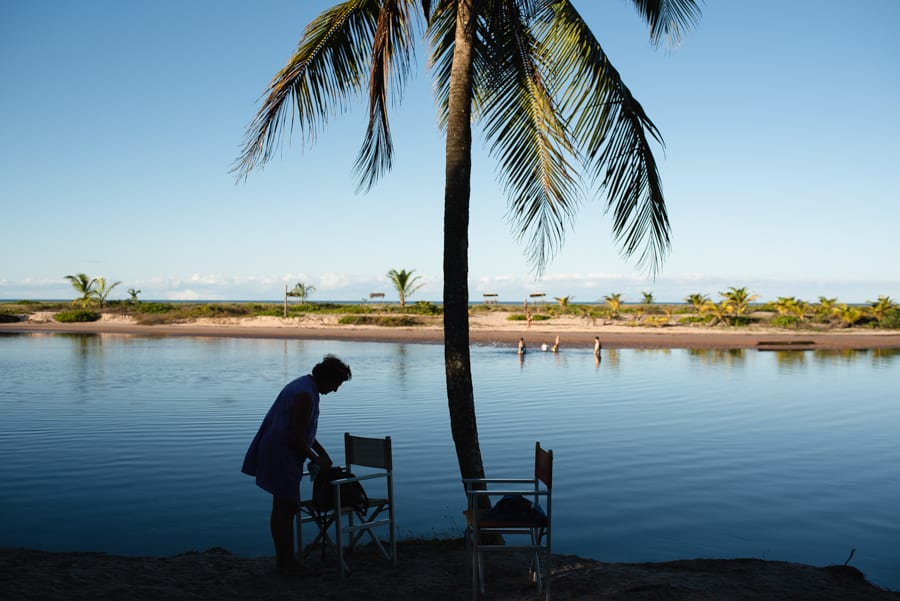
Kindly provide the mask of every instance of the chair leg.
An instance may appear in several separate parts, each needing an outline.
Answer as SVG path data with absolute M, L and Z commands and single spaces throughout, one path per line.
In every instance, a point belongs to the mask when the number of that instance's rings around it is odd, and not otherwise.
M 550 599 L 551 573 L 550 574 L 551 560 L 551 554 L 548 549 L 545 559 L 544 564 L 546 572 L 545 579 L 545 601 L 549 601 Z
M 477 548 L 472 547 L 472 553 L 471 562 L 472 578 L 472 597 L 473 601 L 477 601 L 479 594 L 479 580 L 480 578 L 478 566 L 480 558 Z
M 297 521 L 296 525 L 297 553 L 296 553 L 298 560 L 301 565 L 305 564 L 304 560 L 302 530 L 302 524 L 303 520 L 302 511 L 299 507 L 295 517 Z
M 397 545 L 393 503 L 391 502 L 388 512 L 390 522 L 389 529 L 391 559 L 393 567 L 396 568 L 398 560 L 397 557 Z
M 339 572 L 339 578 L 342 579 L 345 577 L 345 567 L 343 557 L 342 519 L 339 507 L 336 511 L 336 544 L 338 556 Z

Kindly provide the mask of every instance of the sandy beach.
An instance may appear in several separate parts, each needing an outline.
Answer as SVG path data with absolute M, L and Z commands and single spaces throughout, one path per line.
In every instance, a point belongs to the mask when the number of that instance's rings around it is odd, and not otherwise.
M 0 549 L 0 587 L 8 599 L 87 600 L 287 599 L 294 596 L 313 601 L 376 599 L 407 601 L 433 599 L 451 601 L 472 598 L 465 550 L 459 540 L 434 542 L 406 541 L 400 545 L 398 570 L 391 569 L 382 559 L 362 549 L 352 559 L 353 574 L 344 584 L 339 583 L 333 561 L 313 565 L 313 574 L 301 577 L 278 576 L 272 557 L 252 558 L 236 556 L 221 548 L 169 557 L 128 557 L 75 551 L 60 553 L 23 549 Z M 771 599 L 833 601 L 900 601 L 900 593 L 873 586 L 853 565 L 813 566 L 752 558 L 720 560 L 687 558 L 676 562 L 636 564 L 607 563 L 566 555 L 554 556 L 551 597 L 557 601 L 598 600 L 662 601 L 666 600 L 767 601 Z M 753 349 L 900 349 L 900 331 L 848 330 L 823 333 L 788 332 L 759 328 L 664 327 L 652 328 L 590 322 L 579 318 L 560 318 L 527 325 L 509 320 L 503 311 L 473 315 L 470 336 L 472 344 L 515 345 L 521 336 L 532 349 L 561 336 L 561 351 L 592 348 L 595 335 L 600 337 L 604 349 L 628 348 Z M 152 336 L 202 336 L 407 342 L 437 344 L 443 340 L 440 321 L 416 327 L 391 328 L 339 325 L 334 317 L 318 316 L 301 320 L 268 317 L 208 319 L 172 325 L 140 326 L 129 319 L 106 315 L 98 323 L 56 324 L 49 315 L 35 314 L 27 321 L 0 325 L 0 333 L 35 332 L 133 334 Z M 505 554 L 490 559 L 487 599 L 501 601 L 542 599 L 526 579 L 527 561 Z
M 470 343 L 515 346 L 521 336 L 529 349 L 538 349 L 542 343 L 551 344 L 556 336 L 560 336 L 562 352 L 568 349 L 592 349 L 595 335 L 599 337 L 604 349 L 631 348 L 747 349 L 762 348 L 767 350 L 796 349 L 900 349 L 900 330 L 836 329 L 825 331 L 789 331 L 756 326 L 743 327 L 673 326 L 660 327 L 630 326 L 620 322 L 593 322 L 584 318 L 567 316 L 536 322 L 530 327 L 520 321 L 509 321 L 507 311 L 474 313 L 470 320 Z M 289 339 L 350 340 L 380 342 L 443 343 L 441 318 L 434 318 L 428 323 L 411 327 L 392 327 L 341 325 L 335 315 L 312 315 L 300 318 L 257 317 L 239 318 L 204 318 L 185 323 L 162 325 L 137 325 L 131 318 L 105 314 L 95 323 L 60 323 L 53 321 L 51 314 L 35 313 L 25 322 L 0 324 L 0 332 L 54 332 L 132 334 L 155 336 L 210 336 Z

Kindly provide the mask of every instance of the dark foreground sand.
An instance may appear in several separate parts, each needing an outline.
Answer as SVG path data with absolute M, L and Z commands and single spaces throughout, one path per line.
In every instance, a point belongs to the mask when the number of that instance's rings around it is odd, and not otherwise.
M 315 574 L 304 577 L 277 576 L 272 558 L 243 558 L 218 549 L 169 557 L 135 558 L 92 553 L 55 553 L 17 549 L 0 549 L 0 600 L 267 600 L 300 599 L 317 601 L 428 600 L 450 601 L 472 598 L 465 551 L 460 541 L 401 543 L 396 571 L 377 556 L 358 550 L 352 560 L 353 575 L 339 584 L 333 560 L 315 566 Z M 900 601 L 900 593 L 884 590 L 869 583 L 852 565 L 823 567 L 754 559 L 709 560 L 697 559 L 651 564 L 611 564 L 569 556 L 556 556 L 553 567 L 552 598 L 558 601 L 595 600 L 660 601 L 676 600 L 743 601 L 797 600 L 820 601 Z M 471 343 L 514 346 L 522 336 L 532 349 L 560 334 L 563 350 L 592 348 L 594 336 L 600 336 L 605 348 L 783 349 L 900 349 L 900 332 L 870 332 L 788 333 L 775 331 L 677 327 L 656 329 L 594 324 L 569 320 L 526 327 L 497 318 L 472 320 Z M 88 324 L 60 324 L 50 321 L 0 325 L 0 332 L 51 332 L 129 334 L 160 336 L 206 336 L 441 343 L 440 325 L 393 329 L 316 323 L 286 323 L 279 320 L 181 324 L 168 326 L 138 326 L 126 321 L 109 320 Z M 541 598 L 526 579 L 527 561 L 505 554 L 489 558 L 487 600 L 520 601 Z
M 89 553 L 51 553 L 29 550 L 0 549 L 0 598 L 12 600 L 154 601 L 159 600 L 273 600 L 300 599 L 310 601 L 403 601 L 426 600 L 451 601 L 471 599 L 471 588 L 464 547 L 459 541 L 406 543 L 399 545 L 399 567 L 395 570 L 379 556 L 362 549 L 350 557 L 352 573 L 343 583 L 338 580 L 333 558 L 326 558 L 326 564 L 312 563 L 315 572 L 307 576 L 278 576 L 272 558 L 242 558 L 219 549 L 168 557 L 126 557 Z M 754 559 L 690 560 L 650 564 L 615 564 L 582 559 L 574 556 L 554 556 L 551 598 L 558 601 L 626 600 L 631 601 L 769 601 L 776 600 L 831 601 L 900 601 L 900 594 L 871 586 L 855 568 L 842 566 L 818 567 Z M 504 554 L 489 557 L 486 566 L 488 579 L 485 601 L 522 601 L 542 598 L 527 578 L 527 558 Z

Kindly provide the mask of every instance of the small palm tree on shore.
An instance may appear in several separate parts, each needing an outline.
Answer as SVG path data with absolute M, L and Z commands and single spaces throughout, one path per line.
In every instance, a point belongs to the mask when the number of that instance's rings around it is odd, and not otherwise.
M 134 288 L 130 288 L 126 291 L 129 295 L 129 302 L 134 303 L 139 303 L 138 295 L 143 291 Z
M 731 286 L 728 291 L 719 293 L 729 306 L 732 315 L 736 321 L 748 313 L 750 303 L 758 298 L 758 295 L 750 294 L 746 287 L 737 288 Z
M 569 303 L 575 296 L 566 296 L 564 297 L 554 297 L 554 298 L 562 309 L 566 309 L 568 307 Z
M 701 314 L 704 306 L 709 300 L 708 295 L 700 293 L 693 293 L 684 298 L 683 300 L 688 303 L 691 304 L 696 313 Z
M 882 323 L 887 313 L 895 307 L 895 304 L 889 296 L 879 296 L 877 301 L 866 301 L 870 304 L 869 311 L 876 320 L 877 322 Z
M 843 327 L 850 327 L 864 317 L 862 310 L 857 307 L 843 303 L 835 307 L 835 314 Z
M 622 293 L 612 293 L 603 297 L 603 299 L 609 307 L 610 311 L 610 315 L 612 319 L 618 319 L 620 312 L 622 301 Z
M 73 275 L 65 275 L 65 279 L 69 281 L 73 287 L 81 296 L 73 300 L 72 303 L 80 303 L 82 307 L 89 307 L 97 293 L 96 292 L 97 279 L 93 278 L 89 278 L 85 273 L 80 273 Z
M 804 319 L 809 308 L 809 304 L 805 301 L 798 299 L 795 297 L 779 297 L 776 301 L 775 306 L 776 312 L 780 315 L 787 315 L 795 317 L 801 320 Z
M 394 286 L 398 293 L 399 297 L 400 306 L 405 308 L 406 298 L 410 296 L 424 285 L 424 283 L 416 285 L 421 278 L 421 276 L 412 277 L 415 270 L 402 270 L 391 269 L 386 275 Z
M 303 304 L 305 303 L 305 299 L 312 294 L 316 290 L 315 286 L 302 283 L 303 282 L 298 282 L 295 286 L 291 291 L 287 293 L 288 295 L 300 298 L 300 303 Z
M 708 299 L 702 306 L 700 312 L 704 315 L 712 315 L 709 325 L 713 326 L 719 324 L 729 325 L 733 316 L 733 310 L 731 304 L 726 300 L 716 303 Z
M 818 301 L 814 309 L 816 315 L 820 318 L 830 321 L 834 317 L 838 299 L 837 297 L 830 298 L 823 296 L 819 296 Z
M 96 280 L 96 285 L 94 293 L 98 300 L 100 307 L 103 307 L 108 296 L 115 287 L 121 284 L 121 281 L 119 281 L 108 283 L 104 277 L 98 277 Z

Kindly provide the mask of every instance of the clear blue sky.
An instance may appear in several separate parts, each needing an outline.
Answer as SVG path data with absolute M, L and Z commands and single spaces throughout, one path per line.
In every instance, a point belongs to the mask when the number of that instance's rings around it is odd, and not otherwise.
M 239 185 L 229 171 L 265 86 L 294 49 L 307 22 L 332 2 L 320 0 L 89 2 L 4 2 L 0 8 L 0 156 L 2 207 L 0 298 L 72 298 L 74 292 L 62 276 L 81 272 L 123 282 L 110 298 L 127 298 L 127 288 L 141 289 L 143 299 L 279 299 L 285 286 L 301 281 L 317 288 L 312 300 L 358 300 L 377 290 L 396 297 L 384 274 L 391 269 L 415 269 L 427 284 L 411 300 L 441 300 L 443 139 L 437 127 L 424 53 L 402 103 L 392 114 L 397 153 L 394 171 L 366 195 L 356 195 L 351 169 L 364 131 L 363 110 L 336 116 L 313 149 L 285 143 L 282 155 Z M 517 302 L 533 291 L 589 303 L 615 291 L 636 302 L 648 290 L 660 301 L 677 301 L 693 291 L 717 296 L 730 286 L 746 286 L 766 301 L 791 294 L 811 301 L 822 295 L 860 303 L 884 294 L 900 300 L 900 36 L 900 2 L 890 0 L 709 1 L 700 22 L 676 50 L 654 49 L 631 3 L 620 0 L 576 1 L 626 82 L 661 131 L 667 148 L 657 152 L 673 231 L 672 251 L 655 282 L 616 252 L 601 201 L 586 202 L 560 253 L 539 281 L 506 223 L 506 202 L 478 133 L 472 188 L 470 290 L 473 301 L 488 291 Z

